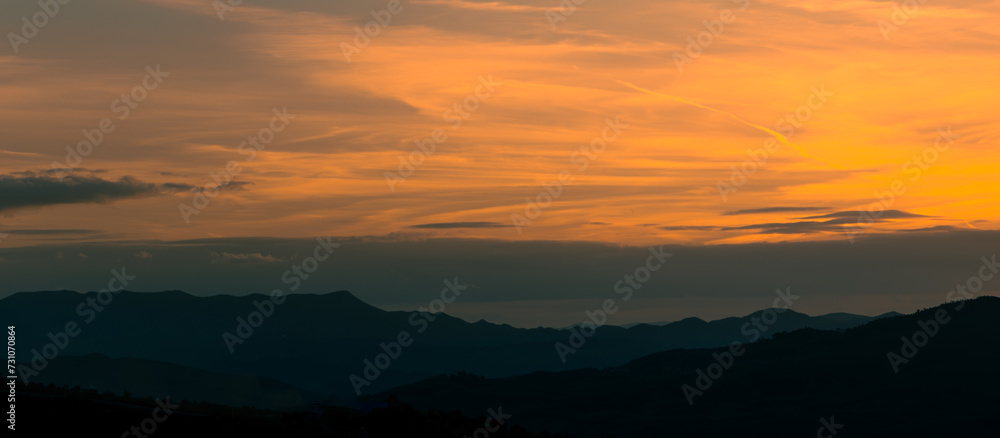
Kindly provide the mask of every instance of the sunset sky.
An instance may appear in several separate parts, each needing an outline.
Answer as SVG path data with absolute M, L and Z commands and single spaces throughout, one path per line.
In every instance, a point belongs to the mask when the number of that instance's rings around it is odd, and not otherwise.
M 380 260 L 372 245 L 422 245 L 453 249 L 434 267 L 405 274 L 391 268 L 377 288 L 330 274 L 309 290 L 350 289 L 370 303 L 403 308 L 429 301 L 443 278 L 465 277 L 491 293 L 460 303 L 463 317 L 526 325 L 570 323 L 634 266 L 649 245 L 675 245 L 675 261 L 689 247 L 710 261 L 766 242 L 788 248 L 790 261 L 835 248 L 848 281 L 822 286 L 822 295 L 873 294 L 881 298 L 804 301 L 803 311 L 901 311 L 940 303 L 951 284 L 971 274 L 998 239 L 1000 123 L 996 116 L 1000 70 L 1000 1 L 929 0 L 915 8 L 891 1 L 581 1 L 572 11 L 552 1 L 404 0 L 366 46 L 346 55 L 344 47 L 391 2 L 249 0 L 221 10 L 210 0 L 97 0 L 64 4 L 24 45 L 10 40 L 40 8 L 35 2 L 0 3 L 0 27 L 9 42 L 0 52 L 0 271 L 6 283 L 0 295 L 41 288 L 98 289 L 110 268 L 157 262 L 138 290 L 182 289 L 201 294 L 267 292 L 281 281 L 238 279 L 237 271 L 205 270 L 194 280 L 174 271 L 192 256 L 217 269 L 222 259 L 280 280 L 280 273 L 313 246 L 307 239 L 330 235 L 369 245 L 359 260 Z M 517 257 L 518 242 L 601 259 L 601 251 L 636 247 L 636 255 L 602 276 L 563 293 L 555 279 L 528 296 L 458 271 L 458 262 L 493 244 L 513 251 L 494 268 L 518 276 L 539 252 Z M 769 270 L 746 273 L 734 283 L 700 287 L 694 278 L 682 288 L 660 275 L 657 299 L 704 299 L 679 310 L 636 314 L 621 321 L 723 316 L 769 305 L 763 297 L 711 311 L 710 299 L 765 296 L 794 283 L 780 265 Z M 914 268 L 933 276 L 908 279 L 901 291 L 886 290 L 892 283 L 858 286 L 879 273 L 854 270 L 863 258 L 883 263 L 871 248 L 912 256 L 916 245 L 927 258 L 892 262 L 892 272 Z M 61 181 L 51 169 L 108 117 L 115 127 Z M 218 186 L 209 173 L 224 173 L 230 160 L 239 161 L 241 173 L 197 214 L 185 216 L 179 206 Z M 387 176 L 436 132 L 447 137 L 403 179 L 387 182 Z M 527 224 L 516 219 L 547 186 L 558 195 Z M 529 273 L 547 279 L 575 276 L 581 268 L 565 261 Z M 275 126 L 275 138 L 251 158 L 239 144 Z M 878 210 L 890 210 L 859 231 L 858 214 L 895 189 Z M 120 97 L 138 86 L 146 97 L 125 115 Z M 553 307 L 546 318 L 525 316 L 532 299 Z M 179 252 L 194 240 L 218 247 Z M 815 287 L 826 280 L 814 276 L 800 287 Z M 420 288 L 423 292 L 389 292 L 393 288 Z M 157 250 L 176 255 L 168 264 Z M 573 182 L 559 186 L 560 171 Z M 355 260 L 345 242 L 342 257 Z M 146 78 L 158 66 L 164 76 Z M 574 306 L 550 304 L 573 299 Z

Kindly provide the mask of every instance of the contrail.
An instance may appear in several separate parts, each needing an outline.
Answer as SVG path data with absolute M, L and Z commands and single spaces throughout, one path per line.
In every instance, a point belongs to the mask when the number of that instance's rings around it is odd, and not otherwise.
M 668 95 L 643 88 L 622 80 L 612 79 L 616 82 L 629 88 L 652 95 L 667 98 L 682 103 L 725 115 L 745 125 L 762 131 L 771 135 L 780 142 L 791 147 L 799 152 L 802 156 L 816 160 L 841 170 L 847 170 L 842 167 L 829 162 L 818 157 L 813 156 L 800 147 L 791 142 L 789 139 L 780 133 L 766 127 L 746 121 L 738 116 L 728 112 L 706 106 L 680 97 Z

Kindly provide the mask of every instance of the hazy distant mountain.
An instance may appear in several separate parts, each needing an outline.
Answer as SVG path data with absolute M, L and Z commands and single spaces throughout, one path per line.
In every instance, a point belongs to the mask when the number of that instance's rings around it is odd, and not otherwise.
M 656 321 L 658 322 L 637 323 L 633 323 L 625 324 L 621 325 L 621 327 L 626 328 L 630 328 L 638 325 L 645 324 L 656 326 L 661 326 L 666 325 L 670 323 L 670 321 Z
M 441 376 L 367 398 L 380 400 L 390 394 L 419 408 L 456 409 L 470 414 L 483 405 L 500 404 L 529 429 L 567 432 L 574 437 L 623 436 L 762 436 L 833 436 L 829 431 L 816 435 L 823 418 L 844 426 L 837 436 L 996 436 L 995 410 L 1000 404 L 1000 378 L 994 368 L 1000 357 L 996 339 L 1000 338 L 1000 298 L 983 297 L 963 304 L 952 303 L 906 316 L 879 319 L 845 332 L 804 329 L 748 345 L 722 372 L 701 395 L 694 395 L 690 406 L 682 385 L 697 389 L 698 370 L 707 370 L 727 349 L 672 350 L 649 355 L 618 367 L 550 373 L 538 372 L 522 376 L 494 379 L 465 375 Z M 930 324 L 943 309 L 948 323 Z M 896 362 L 896 373 L 888 354 L 895 353 L 907 362 Z M 905 347 L 903 336 L 916 344 Z
M 819 318 L 823 318 L 843 322 L 848 322 L 867 321 L 871 319 L 871 317 L 864 316 L 847 313 L 837 312 L 839 313 L 832 313 L 818 316 Z
M 363 373 L 366 359 L 373 360 L 382 350 L 380 343 L 394 341 L 401 331 L 408 331 L 414 342 L 364 391 L 375 392 L 444 373 L 464 371 L 497 378 L 539 371 L 556 371 L 620 365 L 647 354 L 671 349 L 721 346 L 744 338 L 747 324 L 762 313 L 707 322 L 693 317 L 661 326 L 642 324 L 629 328 L 603 326 L 563 364 L 553 345 L 558 341 L 568 345 L 571 331 L 546 328 L 524 329 L 480 321 L 473 324 L 441 313 L 427 324 L 428 315 L 376 309 L 344 291 L 318 295 L 290 295 L 231 355 L 223 338 L 223 332 L 236 333 L 238 317 L 245 319 L 255 309 L 254 302 L 268 299 L 264 295 L 195 297 L 182 292 L 139 293 L 121 292 L 98 313 L 84 301 L 96 299 L 96 293 L 81 294 L 69 291 L 17 293 L 0 301 L 0 320 L 17 325 L 21 361 L 32 361 L 31 351 L 51 342 L 46 334 L 62 331 L 68 322 L 79 324 L 81 333 L 72 339 L 61 355 L 82 356 L 97 353 L 113 358 L 134 358 L 177 364 L 217 373 L 272 378 L 309 391 L 335 395 L 346 404 L 356 395 L 348 376 Z M 812 317 L 788 310 L 763 335 L 807 327 L 827 330 L 849 328 L 872 319 L 865 317 Z M 46 382 L 47 370 L 35 380 Z

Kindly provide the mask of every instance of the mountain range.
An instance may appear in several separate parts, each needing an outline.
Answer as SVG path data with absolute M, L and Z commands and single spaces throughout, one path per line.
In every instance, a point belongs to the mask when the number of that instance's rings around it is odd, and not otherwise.
M 408 333 L 411 344 L 402 348 L 391 364 L 358 389 L 369 394 L 449 373 L 465 372 L 490 378 L 503 378 L 541 371 L 554 372 L 620 366 L 643 356 L 672 349 L 715 347 L 746 339 L 744 330 L 765 311 L 708 322 L 694 317 L 662 325 L 639 324 L 628 328 L 607 325 L 599 327 L 575 353 L 565 355 L 565 364 L 555 348 L 557 341 L 571 346 L 571 335 L 580 328 L 520 328 L 483 321 L 472 323 L 448 315 L 382 310 L 362 302 L 348 292 L 290 295 L 270 312 L 243 342 L 226 344 L 223 333 L 237 334 L 238 319 L 246 320 L 267 297 L 263 295 L 197 297 L 178 291 L 151 293 L 120 292 L 105 305 L 100 305 L 97 292 L 50 291 L 13 294 L 0 301 L 0 320 L 18 327 L 19 361 L 28 362 L 38 359 L 47 344 L 54 344 L 49 335 L 59 338 L 68 323 L 75 323 L 80 333 L 70 338 L 50 369 L 41 369 L 33 379 L 40 382 L 89 384 L 91 380 L 105 381 L 112 387 L 143 387 L 143 382 L 173 363 L 194 374 L 259 379 L 275 391 L 268 397 L 248 395 L 239 400 L 226 379 L 204 378 L 207 383 L 191 393 L 191 398 L 276 409 L 290 408 L 290 400 L 307 399 L 321 395 L 336 404 L 351 406 L 358 394 L 350 376 L 365 377 L 365 367 L 385 351 L 381 344 L 397 341 L 401 332 Z M 869 322 L 876 318 L 849 314 L 833 314 L 815 317 L 787 310 L 762 335 L 799 329 L 842 330 Z M 147 371 L 119 375 L 115 380 L 98 377 L 100 370 L 121 369 L 125 359 L 128 369 Z M 213 380 L 219 383 L 218 392 L 226 396 L 208 397 Z M 105 367 L 94 364 L 106 360 Z
M 1000 358 L 996 340 L 1000 337 L 1000 297 L 981 297 L 974 300 L 947 304 L 908 315 L 881 319 L 844 331 L 799 330 L 743 346 L 741 355 L 732 355 L 730 347 L 710 349 L 678 349 L 651 354 L 617 367 L 556 372 L 538 372 L 506 378 L 488 378 L 472 375 L 444 375 L 369 397 L 375 401 L 395 397 L 420 409 L 455 410 L 472 415 L 480 405 L 500 405 L 529 430 L 547 430 L 575 437 L 748 436 L 756 437 L 835 436 L 868 437 L 903 436 L 948 436 L 981 437 L 998 436 L 995 419 L 1000 400 L 1000 379 L 992 367 Z

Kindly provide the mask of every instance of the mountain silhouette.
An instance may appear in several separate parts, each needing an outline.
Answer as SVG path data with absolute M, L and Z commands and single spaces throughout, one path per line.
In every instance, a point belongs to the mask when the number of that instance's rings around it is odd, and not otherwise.
M 1000 378 L 992 367 L 1000 358 L 995 342 L 1000 336 L 1000 298 L 982 297 L 975 300 L 949 304 L 903 316 L 876 319 L 860 327 L 841 331 L 799 330 L 743 346 L 742 355 L 719 361 L 730 349 L 678 349 L 651 354 L 617 367 L 556 372 L 537 372 L 522 376 L 494 379 L 469 374 L 443 375 L 366 398 L 376 400 L 392 395 L 419 408 L 454 409 L 472 414 L 476 406 L 501 403 L 531 430 L 550 430 L 576 437 L 621 436 L 750 436 L 771 437 L 814 436 L 824 420 L 844 426 L 839 436 L 883 437 L 888 436 L 997 436 L 994 411 L 1000 403 Z M 715 363 L 729 364 L 717 378 L 706 377 L 707 388 L 698 387 L 699 373 Z M 931 324 L 942 311 L 947 315 L 948 323 Z M 702 392 L 689 399 L 685 384 Z M 892 364 L 890 352 L 907 360 Z M 828 430 L 819 436 L 832 436 Z
M 563 363 L 554 346 L 556 342 L 568 343 L 574 329 L 537 328 L 527 329 L 482 321 L 471 323 L 442 313 L 432 316 L 412 312 L 384 311 L 363 302 L 348 292 L 290 295 L 241 343 L 229 347 L 222 334 L 237 332 L 238 318 L 244 319 L 269 297 L 262 295 L 197 297 L 178 291 L 152 293 L 120 292 L 98 311 L 86 301 L 99 298 L 96 292 L 49 291 L 14 294 L 0 301 L 0 319 L 18 326 L 19 360 L 29 363 L 51 341 L 48 334 L 59 335 L 71 321 L 81 330 L 60 353 L 60 357 L 99 354 L 116 359 L 129 358 L 176 364 L 213 373 L 275 379 L 305 391 L 332 395 L 336 402 L 350 406 L 356 394 L 348 376 L 362 375 L 366 362 L 384 351 L 379 344 L 396 340 L 400 332 L 409 331 L 414 342 L 363 391 L 371 393 L 451 372 L 468 372 L 491 377 L 507 377 L 539 371 L 557 371 L 621 365 L 648 354 L 678 348 L 698 348 L 728 345 L 751 319 L 761 317 L 763 312 L 709 322 L 694 317 L 663 325 L 640 324 L 629 328 L 604 325 Z M 788 310 L 763 335 L 803 328 L 830 330 L 848 328 L 869 321 L 870 317 L 812 317 Z M 45 383 L 45 369 L 36 378 Z M 275 366 L 275 358 L 280 358 L 282 366 Z

